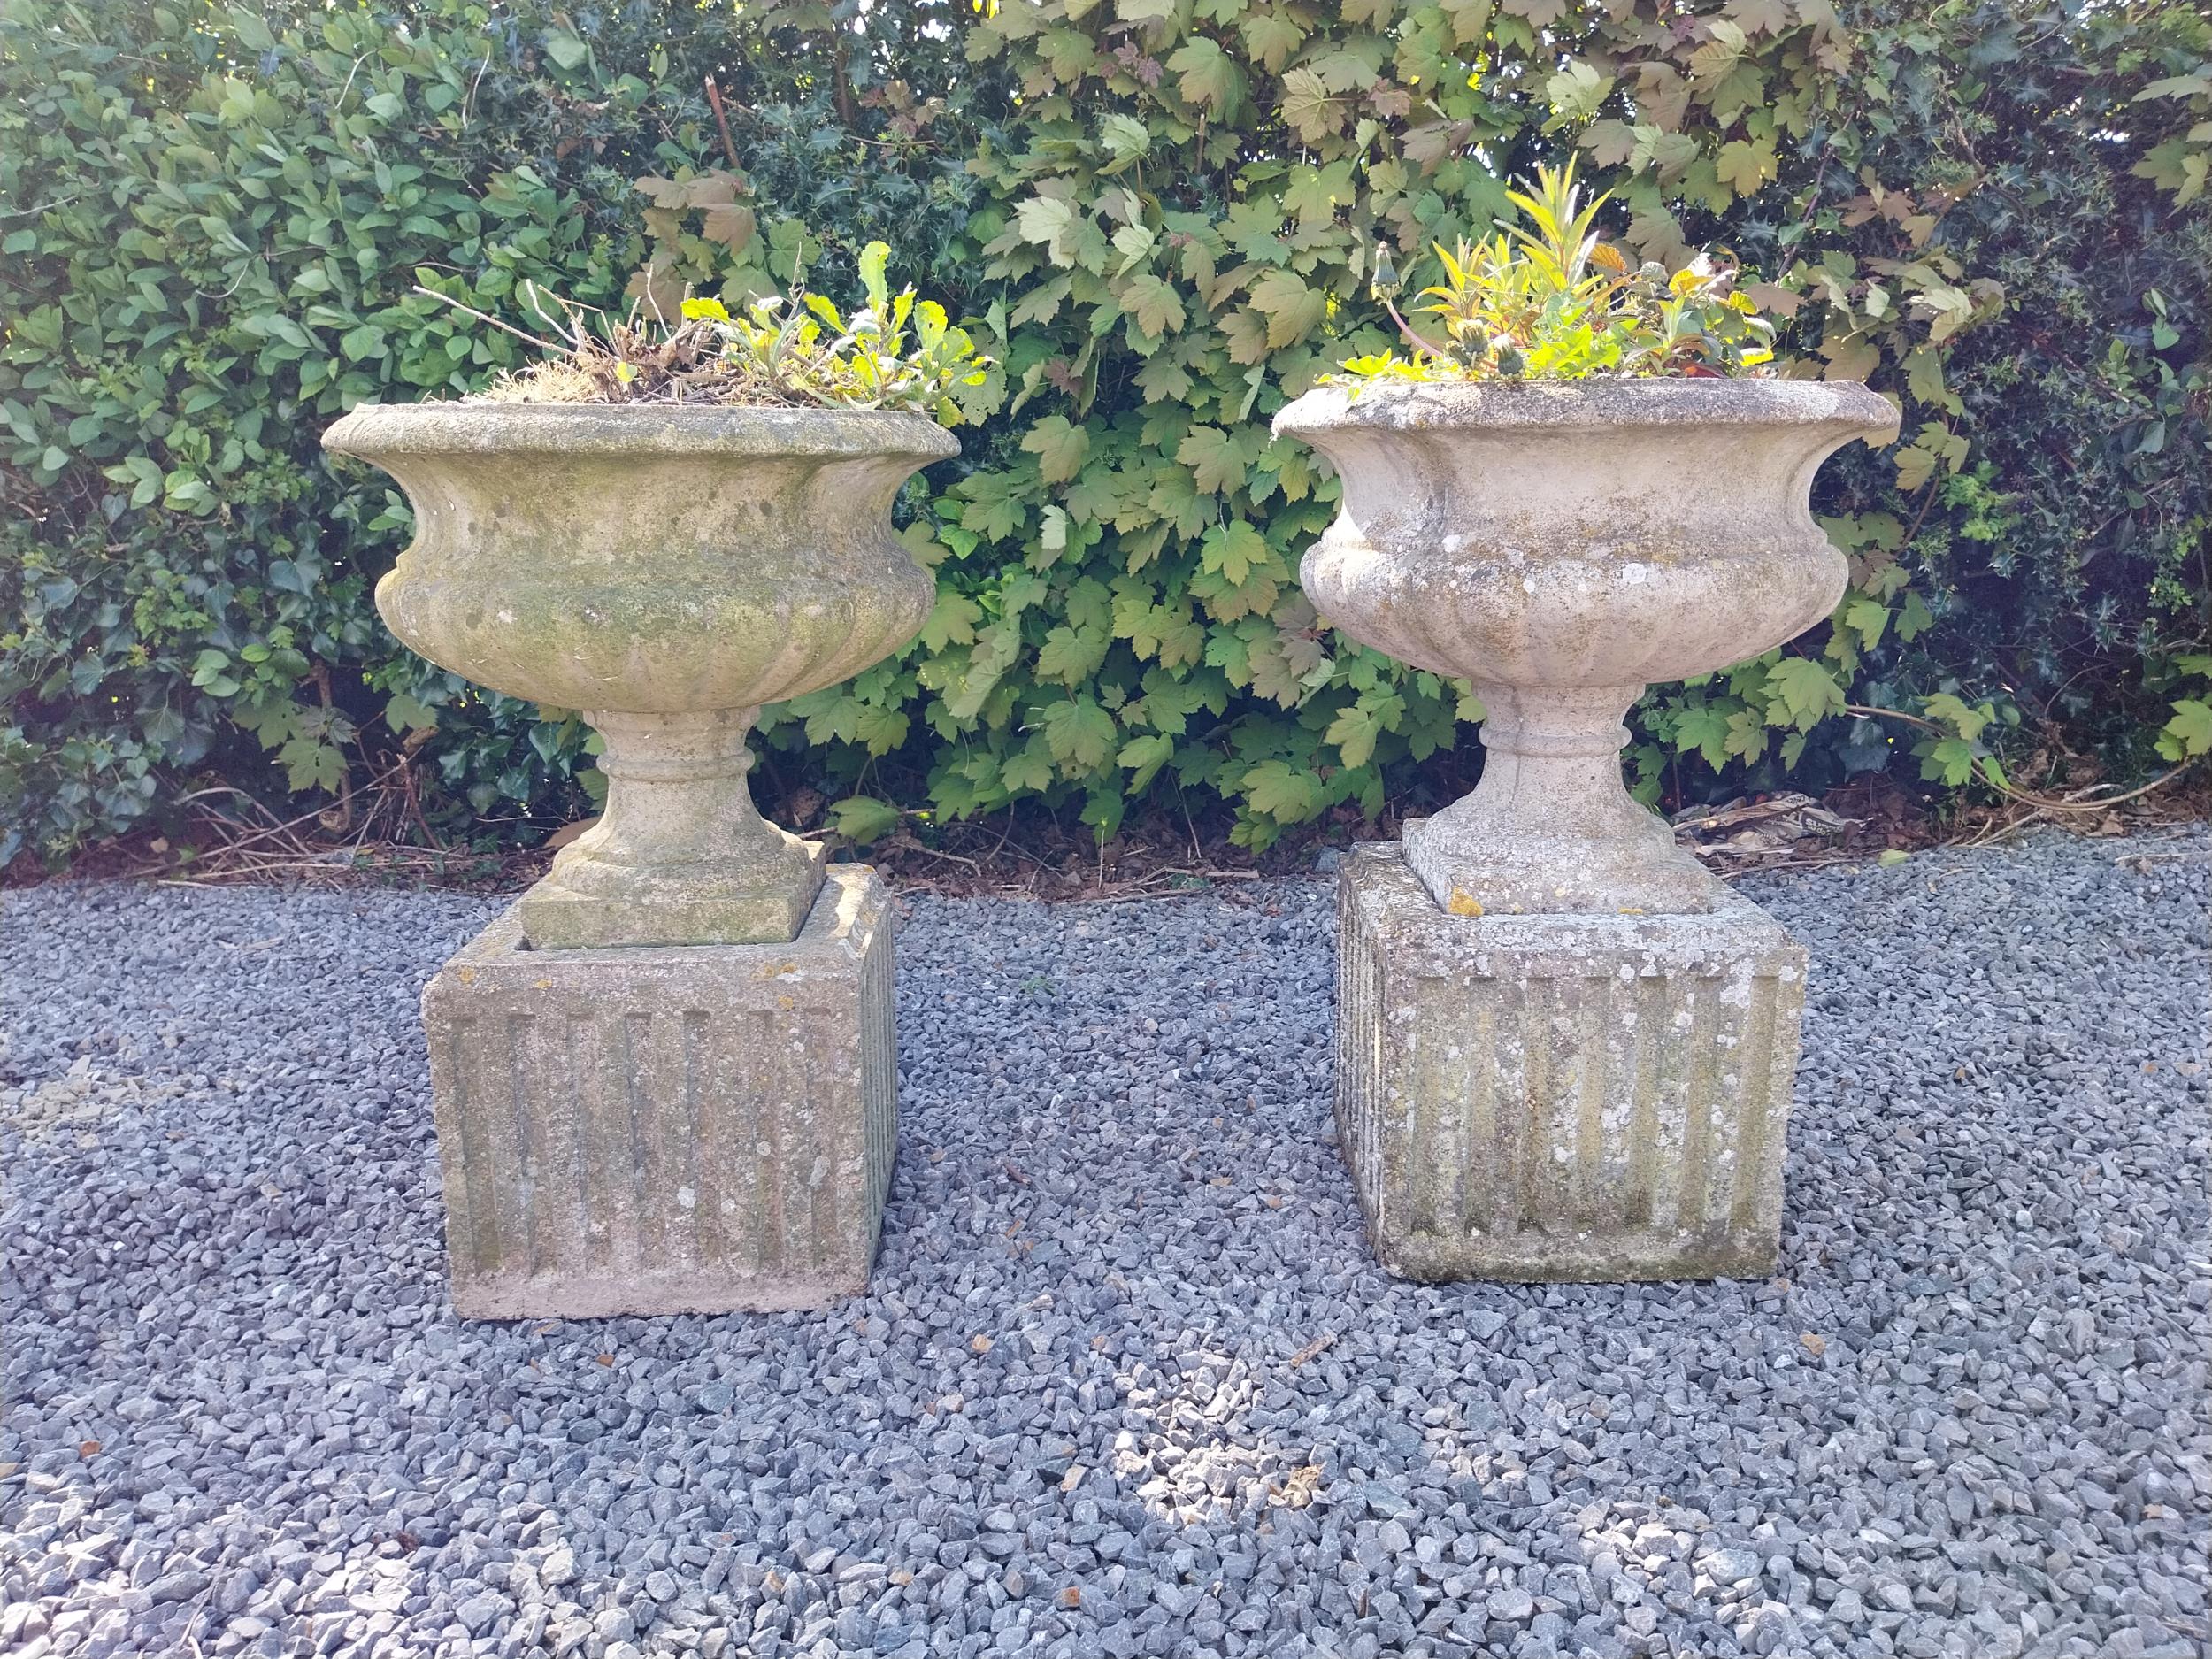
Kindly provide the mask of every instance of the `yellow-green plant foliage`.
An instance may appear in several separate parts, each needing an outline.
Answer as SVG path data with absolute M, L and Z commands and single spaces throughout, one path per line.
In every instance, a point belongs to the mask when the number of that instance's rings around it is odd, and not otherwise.
M 989 361 L 934 300 L 918 300 L 910 284 L 894 296 L 887 284 L 888 244 L 877 240 L 863 249 L 857 261 L 865 302 L 847 315 L 829 298 L 794 284 L 791 295 L 760 295 L 746 300 L 734 315 L 719 298 L 685 297 L 672 319 L 634 299 L 628 316 L 618 319 L 526 287 L 534 310 L 557 337 L 532 336 L 547 355 L 518 373 L 503 376 L 484 396 L 497 401 L 578 403 L 699 403 L 878 409 L 930 415 L 949 427 L 976 419 L 995 400 L 989 392 Z
M 1772 326 L 1733 285 L 1735 272 L 1701 250 L 1672 273 L 1656 260 L 1634 266 L 1595 229 L 1604 195 L 1585 203 L 1571 161 L 1558 168 L 1539 166 L 1533 185 L 1509 192 L 1509 201 L 1525 219 L 1481 241 L 1433 249 L 1444 279 L 1421 291 L 1416 314 L 1435 320 L 1426 334 L 1400 315 L 1394 303 L 1402 286 L 1388 242 L 1376 249 L 1369 291 L 1387 311 L 1412 356 L 1402 358 L 1396 350 L 1348 358 L 1337 379 L 1348 381 L 1730 374 L 1749 373 L 1771 361 Z
M 409 739 L 430 816 L 572 810 L 585 734 L 574 722 L 480 695 L 396 652 L 374 625 L 366 587 L 405 536 L 404 510 L 377 480 L 326 469 L 313 435 L 349 401 L 478 390 L 525 349 L 411 292 L 419 281 L 520 322 L 525 279 L 591 304 L 713 296 L 729 312 L 807 273 L 844 277 L 877 238 L 994 360 L 961 460 L 933 470 L 910 497 L 909 541 L 938 573 L 938 611 L 906 655 L 772 715 L 764 777 L 961 814 L 1039 796 L 1107 832 L 1137 798 L 1226 799 L 1251 845 L 1317 815 L 1463 786 L 1477 754 L 1461 690 L 1348 644 L 1304 604 L 1294 561 L 1333 515 L 1334 484 L 1268 418 L 1347 357 L 1387 353 L 1400 336 L 1371 290 L 1379 246 L 1403 270 L 1433 247 L 1479 249 L 1510 208 L 1503 180 L 1577 158 L 1630 269 L 1684 270 L 1696 247 L 1725 247 L 1761 280 L 1742 291 L 1780 326 L 1773 373 L 1866 379 L 1901 405 L 1901 442 L 1832 465 L 1816 503 L 1855 570 L 1832 626 L 1784 652 L 1645 702 L 1632 756 L 1647 792 L 1673 797 L 1892 764 L 1892 735 L 1923 750 L 1903 773 L 1962 784 L 2010 730 L 2050 720 L 2129 767 L 2200 747 L 2207 481 L 2202 104 L 2212 31 L 2193 9 L 1871 3 L 1840 12 L 1822 0 L 1008 0 L 871 7 L 758 0 L 739 10 L 480 7 L 465 0 L 246 12 L 123 7 L 95 27 L 60 0 L 22 0 L 0 17 L 0 402 L 13 523 L 0 526 L 0 855 L 57 851 L 130 824 L 208 765 L 250 782 L 265 743 L 309 801 L 390 767 Z M 1847 714 L 1850 706 L 1922 711 L 1941 735 Z

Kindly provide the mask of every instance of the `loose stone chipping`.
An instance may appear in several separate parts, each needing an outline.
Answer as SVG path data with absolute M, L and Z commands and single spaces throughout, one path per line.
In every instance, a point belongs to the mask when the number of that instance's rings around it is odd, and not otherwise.
M 865 1289 L 895 1156 L 896 1077 L 892 1004 L 894 936 L 885 887 L 866 866 L 832 866 L 802 933 L 789 944 L 551 950 L 528 949 L 516 910 L 506 911 L 441 970 L 423 995 L 455 1305 L 463 1317 L 520 1318 L 812 1308 Z
M 1667 1285 L 1412 1283 L 1376 1268 L 1330 1127 L 1336 905 L 1333 883 L 1290 881 L 1113 907 L 917 898 L 898 941 L 902 1144 L 869 1292 L 823 1312 L 499 1324 L 457 1320 L 449 1302 L 419 987 L 503 906 L 455 893 L 67 884 L 0 895 L 0 1643 L 11 1659 L 288 1659 L 305 1650 L 354 1659 L 2201 1659 L 2212 1569 L 2212 1420 L 2207 1417 L 2208 839 L 2196 831 L 2123 841 L 2060 837 L 1746 882 L 1815 955 L 1778 1277 Z M 33 1097 L 81 1065 L 100 1110 L 59 1128 Z

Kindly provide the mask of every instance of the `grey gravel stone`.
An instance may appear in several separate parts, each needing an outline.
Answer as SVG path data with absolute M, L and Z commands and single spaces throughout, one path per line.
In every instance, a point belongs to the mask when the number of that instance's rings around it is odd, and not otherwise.
M 1413 1286 L 1376 1271 L 1329 1128 L 1333 893 L 1317 879 L 1108 908 L 916 899 L 900 949 L 901 1148 L 872 1294 L 820 1314 L 465 1325 L 450 1316 L 417 991 L 497 902 L 442 893 L 65 885 L 5 895 L 0 927 L 0 1647 L 60 1655 L 1732 1655 L 2197 1658 L 2208 1624 L 2207 1259 L 2206 833 L 2125 841 L 2060 838 L 1745 883 L 1814 952 L 1778 1277 L 1749 1284 Z

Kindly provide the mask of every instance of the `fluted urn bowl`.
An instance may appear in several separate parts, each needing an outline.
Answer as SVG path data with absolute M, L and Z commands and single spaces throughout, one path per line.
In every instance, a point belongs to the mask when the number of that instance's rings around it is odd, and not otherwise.
M 749 801 L 746 735 L 763 705 L 838 682 L 897 649 L 916 634 L 933 607 L 934 584 L 891 530 L 887 510 L 902 482 L 921 466 L 958 452 L 950 434 L 917 414 L 856 410 L 484 403 L 357 407 L 325 434 L 326 449 L 374 463 L 396 477 L 415 509 L 416 538 L 376 589 L 378 608 L 396 636 L 430 661 L 502 693 L 581 712 L 604 740 L 608 798 L 599 824 L 563 850 L 519 904 L 526 934 L 536 947 L 783 941 L 796 936 L 821 881 L 818 849 L 765 823 Z
M 1809 514 L 1809 486 L 1824 458 L 1855 437 L 1886 442 L 1899 424 L 1889 403 L 1855 382 L 1685 379 L 1392 385 L 1314 389 L 1279 411 L 1274 431 L 1308 442 L 1331 460 L 1342 483 L 1340 514 L 1302 560 L 1302 583 L 1323 618 L 1355 639 L 1415 666 L 1471 682 L 1485 708 L 1486 769 L 1474 792 L 1405 833 L 1406 859 L 1440 905 L 1455 912 L 1687 912 L 1710 909 L 1717 886 L 1661 820 L 1632 800 L 1621 778 L 1622 718 L 1648 683 L 1694 677 L 1748 659 L 1794 637 L 1832 612 L 1847 586 L 1847 563 Z

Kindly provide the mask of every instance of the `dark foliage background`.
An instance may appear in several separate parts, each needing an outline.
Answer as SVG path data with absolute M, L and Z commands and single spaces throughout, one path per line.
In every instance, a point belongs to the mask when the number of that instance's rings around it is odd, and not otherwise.
M 257 6 L 14 0 L 0 27 L 0 860 L 60 861 L 98 839 L 167 821 L 196 790 L 233 787 L 332 824 L 528 841 L 588 805 L 588 732 L 570 716 L 483 695 L 399 650 L 375 619 L 370 589 L 406 540 L 406 509 L 379 477 L 324 460 L 317 435 L 351 403 L 465 393 L 518 360 L 519 342 L 410 292 L 418 280 L 518 321 L 525 277 L 594 305 L 691 283 L 735 297 L 789 278 L 838 291 L 867 239 L 891 241 L 897 271 L 946 301 L 1004 362 L 1002 412 L 909 493 L 910 540 L 937 565 L 940 611 L 902 657 L 782 710 L 765 730 L 772 778 L 849 799 L 848 826 L 880 829 L 895 806 L 959 816 L 1036 796 L 1110 833 L 1134 802 L 1225 803 L 1237 840 L 1263 846 L 1288 825 L 1462 787 L 1479 753 L 1460 691 L 1354 647 L 1315 619 L 1295 588 L 1296 552 L 1329 517 L 1334 487 L 1264 422 L 1351 345 L 1379 340 L 1363 273 L 1379 236 L 1409 253 L 1489 221 L 1502 179 L 1572 148 L 1617 196 L 1610 227 L 1652 257 L 1723 242 L 1767 277 L 1800 373 L 1867 377 L 1905 408 L 1901 444 L 1832 464 L 1816 503 L 1855 559 L 1855 588 L 1827 631 L 1700 685 L 1659 688 L 1639 708 L 1634 764 L 1647 795 L 1676 801 L 1887 768 L 1939 789 L 2043 773 L 2069 748 L 2128 776 L 2212 748 L 2207 553 L 2212 27 L 2193 5 L 1652 4 L 1652 0 L 1007 0 L 1006 4 L 489 5 L 448 0 Z

